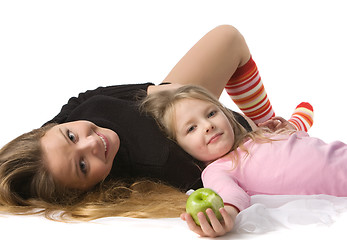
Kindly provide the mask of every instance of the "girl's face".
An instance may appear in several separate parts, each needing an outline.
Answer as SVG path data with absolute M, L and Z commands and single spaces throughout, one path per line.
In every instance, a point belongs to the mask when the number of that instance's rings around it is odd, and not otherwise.
M 234 141 L 234 131 L 229 121 L 223 112 L 218 107 L 211 103 L 195 99 L 184 99 L 178 101 L 175 105 L 175 118 L 174 122 L 176 131 L 176 139 L 178 143 L 184 150 L 197 159 L 201 161 L 212 161 L 228 153 L 232 148 Z
M 87 121 L 75 121 L 54 126 L 54 127 L 47 131 L 45 135 L 40 139 L 44 154 L 43 158 L 50 172 L 55 180 L 67 187 L 77 189 L 87 189 L 92 187 L 107 177 L 111 169 L 115 155 L 118 151 L 120 143 L 119 136 L 113 131 L 109 129 L 99 127 L 91 122 Z

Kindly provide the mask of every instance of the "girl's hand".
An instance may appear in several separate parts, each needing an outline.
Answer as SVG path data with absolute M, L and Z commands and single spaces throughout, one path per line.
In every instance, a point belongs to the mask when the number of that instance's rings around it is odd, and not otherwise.
M 281 129 L 286 130 L 296 130 L 296 128 L 288 121 L 281 117 L 274 117 L 270 119 L 263 123 L 258 124 L 259 127 L 266 127 L 270 129 L 272 131 L 276 131 Z
M 196 225 L 196 224 L 190 214 L 186 213 L 181 214 L 181 219 L 185 221 L 186 221 L 187 224 L 190 230 L 198 234 L 203 237 L 216 237 L 224 235 L 232 230 L 232 229 L 234 225 L 234 217 L 229 214 L 226 210 L 227 209 L 221 207 L 220 212 L 223 218 L 223 220 L 219 221 L 216 216 L 212 210 L 213 209 L 207 209 L 206 212 L 210 220 L 211 224 L 209 224 L 205 215 L 201 212 L 198 213 L 198 218 L 201 226 Z

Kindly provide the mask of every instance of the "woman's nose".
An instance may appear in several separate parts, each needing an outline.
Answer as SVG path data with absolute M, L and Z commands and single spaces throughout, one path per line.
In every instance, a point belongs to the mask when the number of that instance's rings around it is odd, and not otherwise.
M 93 155 L 97 154 L 99 146 L 97 137 L 96 137 L 92 135 L 88 136 L 81 141 L 80 142 L 79 149 L 85 152 L 89 152 L 93 154 Z

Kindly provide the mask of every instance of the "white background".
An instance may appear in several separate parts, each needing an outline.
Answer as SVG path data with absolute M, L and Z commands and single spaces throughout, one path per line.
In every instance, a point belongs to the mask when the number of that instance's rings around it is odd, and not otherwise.
M 179 60 L 206 32 L 220 24 L 231 24 L 238 28 L 245 37 L 254 59 L 257 64 L 268 94 L 277 115 L 288 118 L 296 105 L 302 101 L 310 101 L 315 109 L 315 122 L 310 134 L 328 141 L 337 140 L 347 141 L 346 131 L 344 126 L 347 115 L 345 108 L 346 94 L 344 83 L 346 82 L 347 24 L 346 8 L 343 1 L 292 0 L 288 1 L 267 0 L 217 1 L 194 0 L 156 1 L 152 0 L 102 1 L 74 0 L 46 1 L 22 1 L 0 1 L 0 115 L 0 146 L 22 133 L 38 127 L 58 113 L 61 107 L 71 97 L 83 91 L 101 86 L 117 84 L 150 82 L 159 83 Z M 225 104 L 236 109 L 228 98 L 221 98 Z
M 173 1 L 163 0 L 90 1 L 62 0 L 56 1 L 44 0 L 0 1 L 0 147 L 22 133 L 38 127 L 58 113 L 61 107 L 71 97 L 83 91 L 101 86 L 118 84 L 150 82 L 160 83 L 179 60 L 203 35 L 216 26 L 229 23 L 239 29 L 246 39 L 254 59 L 257 64 L 268 94 L 277 115 L 288 118 L 296 105 L 302 101 L 309 101 L 315 107 L 315 122 L 310 134 L 328 141 L 339 140 L 347 142 L 345 123 L 347 115 L 346 110 L 346 87 L 347 19 L 345 1 L 329 0 L 290 0 L 286 1 L 272 0 L 177 0 Z M 225 94 L 221 101 L 232 108 L 236 109 Z

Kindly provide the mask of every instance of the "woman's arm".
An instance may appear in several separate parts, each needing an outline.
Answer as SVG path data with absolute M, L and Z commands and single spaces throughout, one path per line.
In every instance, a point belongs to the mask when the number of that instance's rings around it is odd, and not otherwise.
M 198 234 L 203 237 L 216 237 L 221 236 L 226 234 L 232 230 L 234 226 L 236 217 L 239 212 L 238 209 L 231 205 L 227 205 L 219 210 L 224 220 L 219 221 L 214 213 L 211 209 L 207 209 L 206 212 L 210 220 L 211 224 L 209 224 L 205 216 L 202 212 L 198 213 L 198 218 L 201 226 L 196 225 L 193 219 L 189 213 L 183 213 L 180 218 L 188 223 L 187 224 L 190 230 Z
M 273 118 L 263 123 L 261 123 L 260 122 L 259 127 L 266 127 L 270 129 L 272 131 L 276 131 L 281 129 L 284 130 L 296 131 L 296 128 L 288 121 L 281 117 L 273 117 Z
M 259 128 L 250 118 L 244 115 L 242 115 L 246 120 L 254 132 L 255 131 L 259 129 Z

